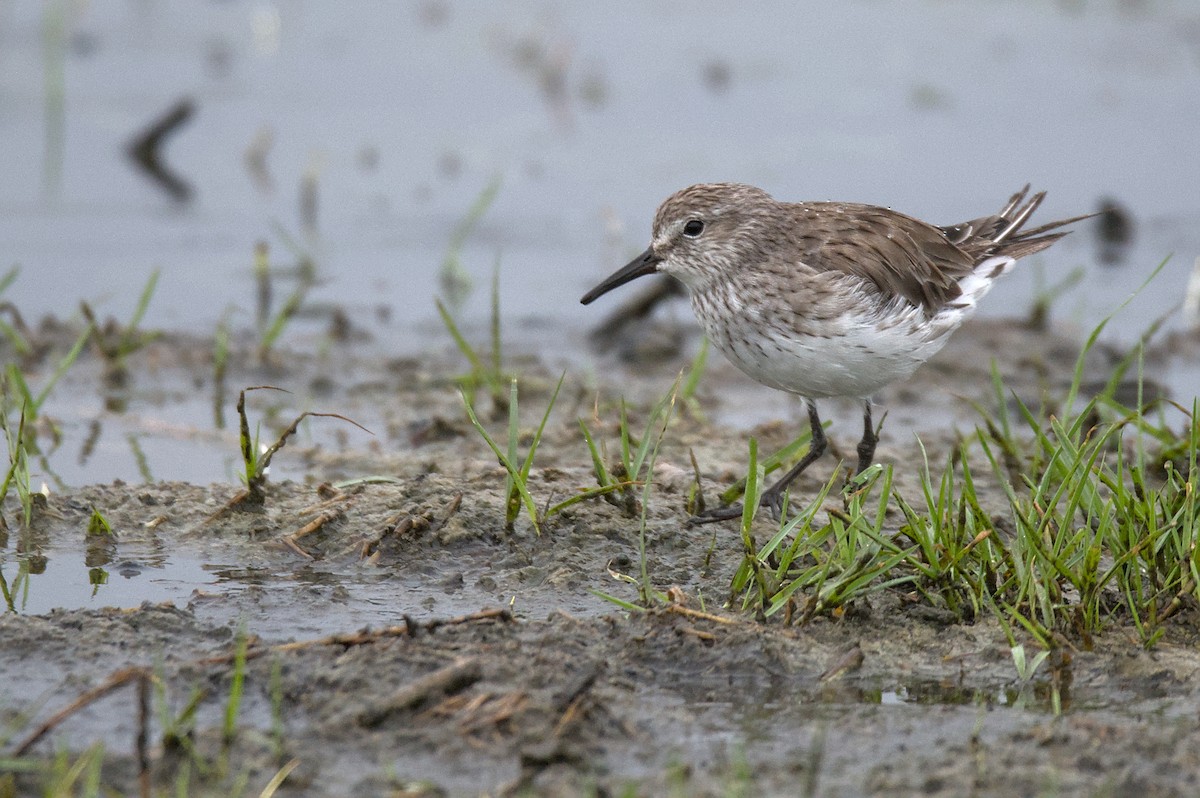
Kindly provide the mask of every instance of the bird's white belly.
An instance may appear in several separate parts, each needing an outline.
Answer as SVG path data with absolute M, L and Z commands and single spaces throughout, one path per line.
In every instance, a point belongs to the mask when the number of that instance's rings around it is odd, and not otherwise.
M 748 323 L 745 318 L 713 318 L 706 313 L 700 318 L 710 339 L 735 365 L 752 378 L 766 385 L 810 398 L 839 396 L 868 397 L 886 384 L 905 378 L 943 346 L 949 331 L 918 317 L 897 316 L 883 321 L 861 314 L 849 313 L 829 322 L 827 335 L 808 335 L 784 330 L 761 323 Z

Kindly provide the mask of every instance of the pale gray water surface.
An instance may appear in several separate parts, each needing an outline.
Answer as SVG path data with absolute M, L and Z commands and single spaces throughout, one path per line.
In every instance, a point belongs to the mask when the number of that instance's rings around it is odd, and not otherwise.
M 1046 217 L 1089 211 L 1111 196 L 1133 213 L 1137 235 L 1121 266 L 1101 269 L 1091 235 L 1077 235 L 1008 280 L 985 305 L 994 314 L 1025 308 L 1040 274 L 1048 283 L 1077 266 L 1089 266 L 1089 281 L 1062 301 L 1061 311 L 1087 328 L 1125 297 L 1166 255 L 1174 259 L 1127 323 L 1130 334 L 1178 300 L 1200 245 L 1200 161 L 1194 153 L 1200 110 L 1200 8 L 1185 0 L 1070 2 L 771 2 L 747 9 L 730 4 L 517 2 L 505 4 L 188 2 L 144 1 L 87 4 L 0 2 L 0 131 L 6 150 L 0 192 L 0 263 L 21 264 L 23 276 L 7 295 L 28 316 L 73 314 L 83 298 L 124 319 L 151 269 L 164 270 L 148 323 L 207 333 L 230 307 L 241 310 L 232 320 L 250 325 L 253 244 L 266 239 L 278 264 L 290 259 L 280 228 L 313 252 L 323 278 L 318 298 L 345 306 L 392 351 L 426 347 L 438 272 L 451 232 L 484 186 L 498 175 L 503 187 L 462 258 L 477 285 L 485 285 L 498 255 L 506 316 L 580 328 L 597 318 L 575 302 L 582 291 L 644 245 L 654 206 L 671 191 L 695 181 L 736 180 L 760 184 L 782 198 L 855 200 L 888 205 L 933 221 L 951 222 L 989 211 L 1026 180 L 1050 191 Z M 178 204 L 132 168 L 123 150 L 133 135 L 182 96 L 193 99 L 196 115 L 165 144 L 164 161 L 195 190 L 191 203 Z M 317 230 L 305 234 L 297 207 L 301 180 L 314 173 L 319 193 Z M 271 137 L 265 156 L 269 185 L 251 176 L 246 155 L 261 134 Z M 468 322 L 486 313 L 486 291 L 477 289 L 462 312 Z M 374 310 L 391 309 L 394 324 L 380 330 Z

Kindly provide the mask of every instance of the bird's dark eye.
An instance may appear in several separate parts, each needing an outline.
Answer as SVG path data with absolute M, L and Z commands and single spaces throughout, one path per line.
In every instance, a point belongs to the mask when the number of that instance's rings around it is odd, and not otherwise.
M 686 237 L 695 238 L 699 236 L 704 231 L 704 222 L 697 219 L 693 219 L 684 224 L 683 233 Z

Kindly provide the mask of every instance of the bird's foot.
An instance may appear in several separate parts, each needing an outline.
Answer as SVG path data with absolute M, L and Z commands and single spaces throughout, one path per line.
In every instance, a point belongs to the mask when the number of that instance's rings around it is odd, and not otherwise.
M 696 526 L 711 523 L 742 518 L 744 513 L 744 506 L 741 502 L 729 505 L 710 509 L 689 518 L 687 522 L 688 526 Z M 782 517 L 784 505 L 784 496 L 782 492 L 777 493 L 769 489 L 761 494 L 759 504 L 761 508 L 769 511 L 773 519 L 777 521 Z

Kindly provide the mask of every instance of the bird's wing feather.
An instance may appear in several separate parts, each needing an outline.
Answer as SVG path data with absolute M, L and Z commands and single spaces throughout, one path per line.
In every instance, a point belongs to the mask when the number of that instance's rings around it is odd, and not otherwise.
M 865 205 L 833 202 L 792 204 L 796 222 L 793 228 L 794 244 L 801 253 L 802 262 L 815 271 L 838 272 L 856 276 L 875 286 L 885 299 L 901 297 L 931 316 L 962 294 L 958 282 L 973 271 L 977 265 L 993 257 L 1021 258 L 1046 248 L 1067 233 L 1053 231 L 1092 215 L 1075 216 L 1027 230 L 1023 227 L 1044 199 L 1045 193 L 1040 191 L 1027 199 L 1029 185 L 1012 195 L 998 213 L 942 228 L 888 209 Z
M 897 212 L 873 206 L 845 203 L 796 203 L 795 248 L 804 264 L 817 272 L 840 272 L 858 277 L 874 285 L 884 297 L 900 297 L 932 314 L 959 295 L 958 280 L 973 271 L 976 261 L 972 255 L 955 245 L 942 229 Z

